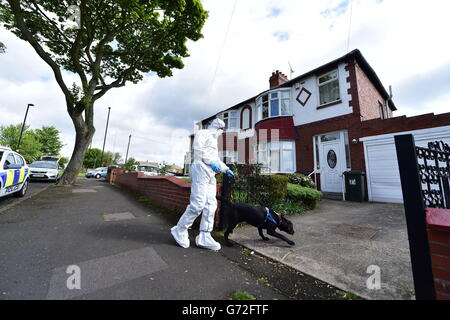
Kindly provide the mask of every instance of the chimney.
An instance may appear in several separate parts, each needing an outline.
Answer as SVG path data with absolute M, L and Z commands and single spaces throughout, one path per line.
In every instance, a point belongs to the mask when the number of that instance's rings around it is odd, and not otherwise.
M 273 88 L 278 86 L 288 81 L 289 80 L 287 76 L 278 70 L 277 71 L 272 73 L 272 75 L 269 80 L 270 86 L 270 88 Z

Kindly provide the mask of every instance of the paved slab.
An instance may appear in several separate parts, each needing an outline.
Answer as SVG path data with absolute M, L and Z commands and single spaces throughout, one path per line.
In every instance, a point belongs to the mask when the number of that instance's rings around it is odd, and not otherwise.
M 99 258 L 74 264 L 74 265 L 61 267 L 54 270 L 51 279 L 47 299 L 57 299 L 61 300 L 69 299 L 87 294 L 135 279 L 137 279 L 168 268 L 167 264 L 160 257 L 153 248 L 148 247 L 140 249 L 132 250 L 114 255 Z
M 402 205 L 394 204 L 368 203 L 356 203 L 328 200 L 323 199 L 317 209 L 306 214 L 290 218 L 294 224 L 295 236 L 287 236 L 296 242 L 296 246 L 291 247 L 284 242 L 274 238 L 267 242 L 261 241 L 256 228 L 250 227 L 237 228 L 230 238 L 238 243 L 269 257 L 281 262 L 344 290 L 349 291 L 368 299 L 413 299 L 414 295 L 406 223 Z M 367 280 L 374 272 L 368 273 L 368 268 L 371 264 L 380 267 L 381 290 L 368 289 Z

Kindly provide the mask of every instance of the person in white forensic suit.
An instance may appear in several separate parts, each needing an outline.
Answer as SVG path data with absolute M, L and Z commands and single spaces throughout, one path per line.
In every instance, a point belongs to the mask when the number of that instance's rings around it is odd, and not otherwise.
M 199 247 L 216 251 L 221 249 L 221 245 L 212 238 L 211 233 L 213 229 L 215 212 L 217 207 L 216 192 L 216 180 L 215 175 L 218 173 L 224 173 L 231 177 L 235 174 L 219 159 L 218 152 L 218 137 L 222 134 L 225 124 L 222 120 L 217 118 L 212 121 L 208 129 L 201 130 L 196 133 L 193 144 L 194 160 L 190 170 L 191 180 L 191 188 L 190 203 L 176 225 L 171 230 L 171 234 L 179 245 L 184 248 L 188 248 L 190 245 L 188 230 L 192 225 L 195 219 L 202 213 L 200 225 L 200 233 L 195 239 L 196 245 Z

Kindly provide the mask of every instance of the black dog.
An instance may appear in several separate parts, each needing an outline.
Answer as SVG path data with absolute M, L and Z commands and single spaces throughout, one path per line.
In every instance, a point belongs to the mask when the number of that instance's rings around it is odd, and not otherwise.
M 232 203 L 222 196 L 217 196 L 217 199 L 221 201 L 225 204 L 224 212 L 221 213 L 224 215 L 226 230 L 224 235 L 226 246 L 232 246 L 232 244 L 228 238 L 229 234 L 233 232 L 234 228 L 241 222 L 245 222 L 258 228 L 259 234 L 264 241 L 268 241 L 270 239 L 263 235 L 263 229 L 267 229 L 267 234 L 276 237 L 285 241 L 290 245 L 295 245 L 295 243 L 276 231 L 277 228 L 289 234 L 294 235 L 293 223 L 283 216 L 278 214 L 271 209 L 262 207 L 256 207 L 243 203 Z

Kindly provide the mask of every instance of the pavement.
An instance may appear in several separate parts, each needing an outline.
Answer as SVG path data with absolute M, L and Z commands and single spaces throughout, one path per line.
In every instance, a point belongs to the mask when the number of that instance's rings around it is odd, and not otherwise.
M 54 182 L 44 181 L 33 181 L 29 183 L 27 192 L 24 198 L 19 198 L 13 195 L 10 195 L 0 198 L 0 214 L 5 211 L 17 204 L 29 198 L 38 194 L 54 184 Z
M 246 226 L 235 229 L 230 239 L 258 253 L 287 265 L 299 271 L 328 283 L 343 290 L 351 292 L 367 299 L 414 299 L 414 291 L 405 216 L 403 206 L 398 204 L 374 203 L 356 203 L 323 199 L 315 210 L 297 216 L 289 217 L 294 225 L 295 235 L 286 235 L 297 244 L 292 247 L 279 239 L 273 238 L 268 242 L 261 241 L 256 228 Z M 379 290 L 375 284 L 377 277 L 381 281 Z
M 37 196 L 28 199 L 0 214 L 0 299 L 132 299 L 221 300 L 238 291 L 248 292 L 260 300 L 282 300 L 288 298 L 274 288 L 269 286 L 250 270 L 240 267 L 238 263 L 229 259 L 221 253 L 197 248 L 194 242 L 195 230 L 191 231 L 191 246 L 188 250 L 178 247 L 168 231 L 173 224 L 163 216 L 138 202 L 135 197 L 101 180 L 78 179 L 76 185 L 69 187 L 51 186 Z

